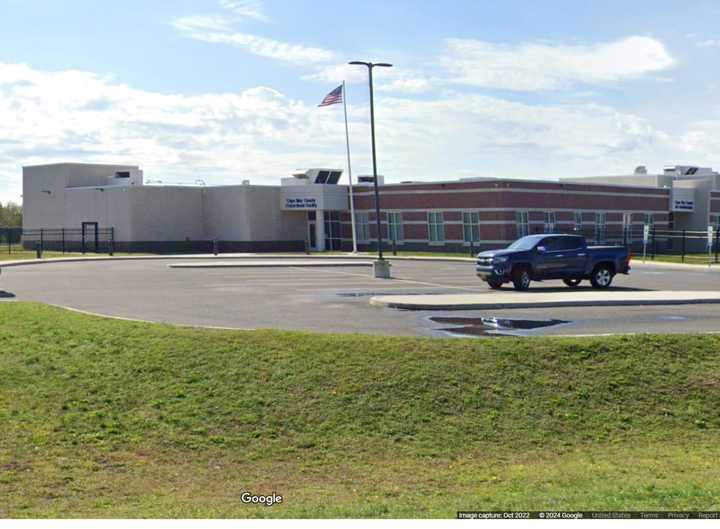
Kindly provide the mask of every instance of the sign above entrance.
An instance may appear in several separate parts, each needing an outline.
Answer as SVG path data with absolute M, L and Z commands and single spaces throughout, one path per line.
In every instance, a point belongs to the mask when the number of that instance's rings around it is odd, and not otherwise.
M 292 198 L 286 197 L 285 202 L 284 209 L 312 210 L 317 209 L 317 202 L 315 198 L 310 198 L 306 197 L 300 198 Z
M 678 188 L 676 187 L 672 189 L 672 196 L 671 211 L 676 212 L 693 212 L 695 209 L 695 190 L 692 188 Z
M 283 185 L 281 189 L 281 208 L 284 210 L 305 211 L 336 210 L 347 210 L 349 207 L 347 186 L 323 184 L 297 184 L 295 185 Z

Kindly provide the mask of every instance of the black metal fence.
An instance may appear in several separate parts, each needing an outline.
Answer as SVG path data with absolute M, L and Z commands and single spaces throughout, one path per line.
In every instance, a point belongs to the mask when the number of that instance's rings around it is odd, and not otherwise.
M 116 241 L 114 228 L 100 228 L 94 223 L 88 223 L 80 228 L 56 228 L 28 229 L 0 227 L 0 251 L 8 253 L 26 253 L 30 256 L 40 256 L 49 252 L 52 256 L 72 253 L 113 255 L 117 253 L 130 254 L 206 254 L 254 252 L 304 251 L 303 241 L 238 241 L 204 240 L 154 241 Z
M 43 252 L 49 251 L 63 253 L 94 253 L 98 254 L 102 253 L 112 255 L 114 251 L 114 228 L 97 228 L 92 226 L 82 228 L 38 229 L 30 229 L 22 230 L 22 249 Z
M 618 245 L 627 247 L 636 259 L 644 256 L 651 261 L 660 256 L 676 258 L 678 262 L 719 262 L 720 240 L 720 227 L 713 227 L 712 244 L 708 245 L 708 227 L 692 229 L 663 229 L 648 226 L 647 238 L 645 238 L 645 226 L 637 224 L 627 227 L 611 225 L 586 225 L 582 228 L 567 230 L 555 227 L 535 224 L 528 227 L 527 234 L 559 233 L 581 235 L 585 237 L 589 245 Z M 464 252 L 471 256 L 488 247 L 481 241 L 466 241 L 463 248 L 456 245 L 435 246 L 431 249 L 435 252 L 453 253 Z M 383 247 L 395 255 L 400 250 L 404 249 L 404 245 L 399 245 L 394 241 L 384 241 Z
M 209 240 L 197 241 L 193 240 L 161 242 L 116 242 L 114 228 L 100 228 L 91 223 L 81 228 L 29 229 L 0 227 L 0 253 L 30 252 L 41 256 L 44 252 L 71 253 L 91 253 L 112 255 L 116 252 L 131 253 L 158 253 L 162 254 L 203 253 L 221 253 L 255 251 L 303 251 L 302 241 L 289 245 L 285 243 L 283 248 L 272 246 L 258 248 L 256 243 Z M 534 234 L 547 232 L 578 234 L 583 235 L 591 245 L 622 245 L 629 248 L 636 259 L 644 255 L 648 259 L 652 260 L 659 256 L 674 256 L 680 262 L 719 262 L 720 240 L 720 230 L 715 226 L 713 233 L 712 244 L 708 245 L 708 227 L 674 230 L 649 226 L 647 240 L 644 236 L 645 227 L 639 224 L 631 227 L 592 225 L 587 225 L 580 229 L 568 230 L 532 225 L 529 233 Z M 438 252 L 455 253 L 463 251 L 473 255 L 486 247 L 481 241 L 471 241 L 462 246 L 433 246 L 431 251 Z M 384 240 L 383 247 L 394 254 L 401 248 L 393 241 Z
M 0 227 L 0 252 L 11 253 L 18 250 L 20 247 L 22 239 L 22 228 L 16 228 Z

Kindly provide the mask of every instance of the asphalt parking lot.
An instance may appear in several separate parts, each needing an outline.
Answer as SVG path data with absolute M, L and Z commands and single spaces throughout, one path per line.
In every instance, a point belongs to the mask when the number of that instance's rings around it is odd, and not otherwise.
M 336 332 L 357 332 L 393 335 L 449 336 L 497 333 L 527 335 L 578 335 L 641 332 L 720 332 L 720 305 L 507 309 L 487 311 L 406 311 L 370 306 L 369 296 L 383 294 L 482 293 L 492 297 L 493 291 L 475 277 L 472 262 L 393 261 L 393 280 L 373 279 L 369 268 L 320 267 L 185 269 L 170 269 L 167 265 L 178 260 L 120 260 L 45 264 L 4 268 L 0 279 L 0 301 L 20 300 L 39 301 L 105 315 L 167 323 L 238 328 L 273 328 Z M 636 265 L 630 276 L 616 276 L 614 289 L 671 290 L 720 290 L 720 271 L 703 269 L 683 270 Z M 533 293 L 568 290 L 560 281 L 533 283 L 530 292 L 516 294 L 531 297 Z M 554 325 L 530 329 L 509 325 L 504 320 L 555 320 Z M 586 282 L 579 289 L 590 289 Z

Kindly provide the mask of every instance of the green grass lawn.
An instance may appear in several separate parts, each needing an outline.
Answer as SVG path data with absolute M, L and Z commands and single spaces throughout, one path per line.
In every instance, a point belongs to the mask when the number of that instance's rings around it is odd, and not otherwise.
M 6 261 L 33 260 L 37 259 L 35 250 L 26 250 L 21 247 L 14 247 L 9 253 L 7 247 L 0 246 L 0 262 Z M 68 257 L 107 257 L 108 253 L 95 253 L 89 252 L 85 254 L 77 252 L 44 251 L 42 255 L 44 259 Z M 115 252 L 114 256 L 143 255 L 147 254 L 137 253 L 132 254 L 120 252 Z
M 720 510 L 720 336 L 685 335 L 571 339 L 421 339 L 268 331 L 228 331 L 185 328 L 97 318 L 37 304 L 2 301 L 0 315 L 0 517 L 454 517 L 457 510 L 587 509 L 592 510 Z M 243 491 L 282 494 L 285 502 L 272 507 L 246 506 L 239 500 Z

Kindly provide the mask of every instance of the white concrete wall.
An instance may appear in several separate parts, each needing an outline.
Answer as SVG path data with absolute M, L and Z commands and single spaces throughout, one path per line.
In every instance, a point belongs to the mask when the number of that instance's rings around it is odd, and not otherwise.
M 83 222 L 97 222 L 100 228 L 114 227 L 115 231 L 114 235 L 116 240 L 130 240 L 132 222 L 130 193 L 127 187 L 106 187 L 104 188 L 93 188 L 69 189 L 65 190 L 65 203 L 63 221 L 60 227 L 71 228 L 80 228 Z M 52 225 L 47 225 L 43 227 L 55 227 Z
M 304 240 L 306 236 L 305 212 L 283 212 L 280 207 L 280 188 L 275 186 L 223 186 L 205 189 L 205 230 L 208 238 L 229 241 L 275 241 Z
M 129 239 L 116 239 L 134 241 L 180 241 L 189 240 L 193 241 L 206 240 L 206 236 L 203 229 L 202 193 L 203 189 L 195 187 L 143 186 L 126 188 L 130 202 L 130 230 Z
M 80 228 L 74 217 L 66 218 L 66 189 L 70 186 L 87 186 L 106 185 L 108 176 L 122 170 L 137 171 L 137 166 L 124 165 L 77 164 L 68 163 L 23 167 L 23 228 L 28 229 L 51 228 Z M 95 207 L 89 204 L 89 208 Z

